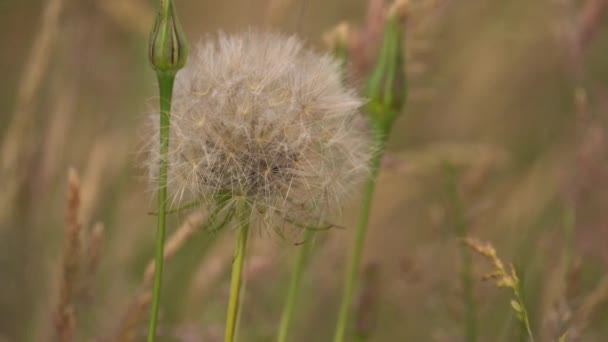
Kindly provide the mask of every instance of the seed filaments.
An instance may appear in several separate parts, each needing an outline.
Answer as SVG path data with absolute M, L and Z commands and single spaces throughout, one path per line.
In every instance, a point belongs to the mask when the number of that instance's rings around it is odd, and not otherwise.
M 234 36 L 221 35 L 215 40 L 198 46 L 177 81 L 174 92 L 168 178 L 169 190 L 175 201 L 202 200 L 211 206 L 219 195 L 246 199 L 254 214 L 268 224 L 276 215 L 287 221 L 318 224 L 318 220 L 337 208 L 340 201 L 367 172 L 367 163 L 372 151 L 363 117 L 357 112 L 362 103 L 353 91 L 342 86 L 338 63 L 329 56 L 305 50 L 297 38 L 265 33 L 250 32 Z M 158 156 L 154 154 L 155 148 L 151 143 L 149 163 L 151 177 L 156 178 L 155 167 Z

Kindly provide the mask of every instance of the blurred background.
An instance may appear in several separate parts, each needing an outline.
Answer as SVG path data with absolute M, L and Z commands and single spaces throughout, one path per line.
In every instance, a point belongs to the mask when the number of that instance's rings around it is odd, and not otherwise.
M 602 0 L 410 0 L 405 30 L 410 97 L 394 129 L 377 187 L 352 326 L 371 341 L 463 341 L 465 323 L 460 236 L 472 236 L 491 242 L 505 263 L 513 262 L 521 278 L 534 333 L 539 341 L 553 341 L 569 330 L 567 341 L 608 341 L 608 143 L 606 136 L 608 109 L 608 1 Z M 150 0 L 0 0 L 0 168 L 0 341 L 50 341 L 56 330 L 74 329 L 73 341 L 144 341 L 148 311 L 146 266 L 152 257 L 155 233 L 154 199 L 139 163 L 143 122 L 157 107 L 156 79 L 147 59 L 147 39 L 157 3 Z M 185 211 L 171 217 L 169 235 L 181 227 L 189 233 L 166 264 L 159 333 L 161 341 L 222 341 L 234 236 L 232 229 L 218 234 L 196 230 L 203 214 Z M 376 51 L 382 0 L 176 0 L 176 6 L 191 45 L 218 31 L 234 32 L 260 26 L 300 35 L 315 49 L 324 50 L 323 34 L 345 20 L 351 26 L 353 55 Z M 333 333 L 347 253 L 352 239 L 359 199 L 355 196 L 335 223 L 346 228 L 318 233 L 304 281 L 290 341 L 330 341 Z M 240 341 L 274 341 L 297 242 L 258 230 L 252 239 L 245 274 L 247 288 L 241 319 Z M 524 341 L 525 337 L 509 303 L 511 292 L 477 280 L 473 285 L 480 341 Z M 473 255 L 475 280 L 490 269 L 486 261 Z

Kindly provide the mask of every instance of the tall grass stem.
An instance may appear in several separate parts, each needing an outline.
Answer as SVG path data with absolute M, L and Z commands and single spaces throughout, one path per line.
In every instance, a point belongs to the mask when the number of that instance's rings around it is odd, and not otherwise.
M 478 338 L 476 312 L 473 284 L 474 280 L 472 266 L 472 258 L 471 253 L 466 245 L 460 245 L 462 266 L 461 271 L 461 282 L 463 289 L 463 303 L 465 310 L 465 322 L 464 331 L 465 341 L 470 342 L 476 342 Z M 444 167 L 447 178 L 448 198 L 455 216 L 453 217 L 457 235 L 459 239 L 463 239 L 467 237 L 468 233 L 464 204 L 459 192 L 457 171 L 452 164 L 446 163 Z
M 283 310 L 279 327 L 278 342 L 287 342 L 287 336 L 291 322 L 293 319 L 295 308 L 297 301 L 302 276 L 312 248 L 312 239 L 316 231 L 307 228 L 305 231 L 303 244 L 300 248 L 297 255 L 291 276 L 287 297 Z
M 378 150 L 370 161 L 370 173 L 364 191 L 353 248 L 349 259 L 349 263 L 343 287 L 342 296 L 334 338 L 334 342 L 344 342 L 352 300 L 361 261 L 362 255 L 371 208 L 372 200 L 375 188 L 376 180 L 379 171 L 386 139 L 386 135 L 380 129 L 376 129 L 374 136 L 378 146 Z

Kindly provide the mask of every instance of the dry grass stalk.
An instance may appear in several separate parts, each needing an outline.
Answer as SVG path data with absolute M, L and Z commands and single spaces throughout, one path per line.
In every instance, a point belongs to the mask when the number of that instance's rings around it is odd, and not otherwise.
M 104 234 L 104 227 L 101 222 L 97 222 L 91 229 L 90 235 L 88 238 L 86 250 L 86 264 L 83 285 L 81 293 L 82 293 L 87 297 L 91 297 L 93 292 L 93 281 L 98 269 L 103 246 Z
M 15 200 L 25 179 L 26 171 L 32 157 L 35 141 L 33 131 L 33 116 L 36 94 L 40 88 L 43 78 L 48 66 L 53 45 L 57 34 L 59 19 L 64 7 L 64 0 L 48 0 L 42 16 L 42 23 L 33 43 L 29 56 L 25 64 L 24 69 L 17 91 L 17 98 L 14 112 L 3 142 L 0 163 L 0 175 L 3 180 L 2 196 L 0 198 L 0 221 L 13 211 Z
M 83 177 L 81 196 L 80 222 L 87 228 L 90 224 L 94 211 L 97 206 L 97 202 L 99 199 L 99 191 L 102 185 L 104 178 L 109 178 L 109 162 L 113 159 L 118 159 L 113 151 L 116 145 L 110 141 L 111 137 L 101 138 L 96 140 L 93 146 L 88 159 Z
M 129 305 L 126 312 L 121 321 L 118 331 L 113 338 L 106 341 L 125 342 L 137 341 L 138 328 L 148 315 L 148 309 L 151 302 L 151 296 L 152 298 L 151 290 L 148 288 L 139 292 Z
M 578 26 L 577 38 L 578 42 L 578 48 L 584 51 L 595 36 L 598 30 L 601 18 L 605 13 L 608 8 L 608 1 L 604 0 L 588 0 L 579 14 L 578 21 L 579 25 Z
M 513 288 L 518 281 L 513 266 L 511 265 L 510 273 L 498 257 L 495 249 L 491 244 L 482 242 L 478 240 L 470 238 L 464 239 L 464 243 L 475 252 L 487 259 L 492 264 L 493 271 L 482 276 L 482 280 L 496 280 L 496 286 L 500 288 L 504 287 Z
M 580 339 L 582 333 L 600 307 L 608 302 L 608 275 L 603 276 L 594 289 L 585 299 L 578 308 L 574 311 L 570 325 L 565 335 L 567 341 L 576 341 Z
M 61 160 L 60 156 L 67 140 L 69 126 L 76 101 L 76 88 L 74 82 L 66 80 L 64 75 L 60 75 L 58 81 L 53 83 L 56 90 L 54 98 L 44 143 L 42 145 L 41 158 L 39 170 L 39 175 L 36 180 L 37 184 L 36 188 L 45 191 L 55 178 Z
M 152 286 L 154 274 L 154 260 L 150 260 L 144 274 L 141 286 L 136 296 L 130 303 L 122 319 L 117 332 L 110 341 L 128 342 L 137 340 L 138 332 L 138 328 L 148 315 L 148 311 L 152 296 Z M 207 216 L 200 211 L 196 211 L 189 215 L 182 225 L 170 236 L 165 243 L 164 256 L 164 262 L 171 258 L 189 239 L 191 236 L 197 232 Z
M 171 258 L 188 240 L 192 235 L 196 233 L 206 217 L 201 211 L 196 211 L 188 216 L 186 220 L 170 237 L 165 243 L 164 254 L 164 259 L 165 261 Z M 144 287 L 151 287 L 155 269 L 154 261 L 152 259 L 148 264 L 144 276 Z
M 216 242 L 208 253 L 209 256 L 200 261 L 200 265 L 197 267 L 189 287 L 186 293 L 187 302 L 193 304 L 189 306 L 188 310 L 193 309 L 197 310 L 200 309 L 200 304 L 205 300 L 205 296 L 210 292 L 214 285 L 218 283 L 229 268 L 234 254 L 233 248 L 234 240 L 232 236 L 228 235 L 224 235 L 220 240 Z
M 89 274 L 95 274 L 98 267 L 102 249 L 103 243 L 104 227 L 101 222 L 97 222 L 92 229 L 91 237 L 90 237 L 87 249 L 87 269 Z
M 523 298 L 521 284 L 518 276 L 513 265 L 511 264 L 508 271 L 498 256 L 494 247 L 489 243 L 485 243 L 475 239 L 469 238 L 465 238 L 463 242 L 472 250 L 486 259 L 492 266 L 492 271 L 483 275 L 482 281 L 493 280 L 497 288 L 508 288 L 512 290 L 514 298 L 510 302 L 511 306 L 515 313 L 517 318 L 524 326 L 528 334 L 529 341 L 533 342 L 534 338 L 532 332 L 528 313 Z
M 103 187 L 105 182 L 118 172 L 120 167 L 124 164 L 124 159 L 126 155 L 124 147 L 122 148 L 124 141 L 118 137 L 114 136 L 104 136 L 95 140 L 87 161 L 85 170 L 82 179 L 82 202 L 80 210 L 80 223 L 87 228 L 91 225 L 92 219 L 100 197 L 100 191 Z
M 586 1 L 581 10 L 577 13 L 576 5 L 573 0 L 560 0 L 561 10 L 562 14 L 559 23 L 560 27 L 560 35 L 566 50 L 569 55 L 568 65 L 567 66 L 575 77 L 575 87 L 580 87 L 583 82 L 584 57 L 585 53 L 595 37 L 600 25 L 600 19 L 608 7 L 608 1 L 604 0 L 590 0 Z
M 81 244 L 80 240 L 81 226 L 79 222 L 78 216 L 80 205 L 80 182 L 77 174 L 74 169 L 69 169 L 67 192 L 65 226 L 65 239 L 63 251 L 59 296 L 53 319 L 55 328 L 55 338 L 59 341 L 65 342 L 74 340 L 75 326 L 75 311 L 73 303 L 73 298 L 76 291 L 76 287 L 79 281 Z

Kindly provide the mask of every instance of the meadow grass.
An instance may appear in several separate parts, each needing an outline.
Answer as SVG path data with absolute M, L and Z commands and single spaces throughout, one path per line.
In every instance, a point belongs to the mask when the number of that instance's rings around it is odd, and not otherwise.
M 2 193 L 0 204 L 0 265 L 6 274 L 0 290 L 0 339 L 20 341 L 105 339 L 119 341 L 143 341 L 149 323 L 148 340 L 243 341 L 355 340 L 360 341 L 493 340 L 603 341 L 608 334 L 602 323 L 608 299 L 604 247 L 606 151 L 605 58 L 605 0 L 495 3 L 411 0 L 400 32 L 408 38 L 406 46 L 383 48 L 385 1 L 324 2 L 279 0 L 266 3 L 176 2 L 192 43 L 218 41 L 206 34 L 222 29 L 228 38 L 254 25 L 303 37 L 305 49 L 325 53 L 318 45 L 322 32 L 341 21 L 330 52 L 345 63 L 340 80 L 366 97 L 362 118 L 376 120 L 374 158 L 367 166 L 368 185 L 341 183 L 363 203 L 324 204 L 339 188 L 322 188 L 322 181 L 342 180 L 338 173 L 298 184 L 286 210 L 277 210 L 286 196 L 264 202 L 252 201 L 252 192 L 240 192 L 225 203 L 193 179 L 193 148 L 184 137 L 195 103 L 176 102 L 169 115 L 167 79 L 162 79 L 160 95 L 144 106 L 156 83 L 144 71 L 144 42 L 157 6 L 138 0 L 81 3 L 52 0 L 37 8 L 38 2 L 0 4 L 0 39 L 7 40 L 0 64 L 7 65 L 0 108 L 11 114 L 0 118 Z M 153 160 L 133 154 L 142 112 L 154 112 L 155 142 L 141 149 L 155 152 Z M 469 256 L 474 249 L 491 263 L 494 283 L 510 290 L 501 292 L 473 283 L 478 265 Z M 213 135 L 212 141 L 237 141 L 243 137 L 204 116 L 207 130 L 197 129 L 196 136 Z M 252 176 L 237 178 L 267 192 L 285 183 L 285 175 L 268 166 L 268 183 Z M 407 73 L 408 113 L 396 121 L 384 120 L 402 110 L 391 110 Z M 468 240 L 472 246 L 440 243 L 447 226 L 455 228 L 457 237 L 480 236 L 494 245 Z M 192 177 L 182 198 L 173 190 L 177 176 Z M 240 183 L 207 172 L 204 177 L 226 188 Z M 307 203 L 306 185 L 331 190 Z M 248 224 L 236 209 L 240 198 L 249 196 Z M 344 227 L 327 230 L 323 245 L 313 245 L 309 240 L 325 227 Z M 402 64 L 381 60 L 403 49 Z M 22 16 L 40 16 L 39 25 L 23 25 Z M 292 167 L 293 154 L 271 159 Z M 229 148 L 248 146 L 251 155 L 269 152 L 243 143 Z M 233 109 L 246 111 L 247 99 L 238 98 Z M 149 197 L 159 189 L 157 208 L 150 209 Z M 203 74 L 221 79 L 209 62 Z M 516 264 L 516 269 L 502 263 L 496 251 Z M 241 70 L 251 57 L 231 60 Z M 202 99 L 208 86 L 192 84 Z M 302 160 L 316 163 L 319 150 Z M 459 175 L 442 168 L 447 159 Z M 152 221 L 158 221 L 157 240 L 151 232 Z M 145 164 L 146 176 L 133 165 Z M 435 189 L 450 196 L 438 200 Z M 283 64 L 274 63 L 268 78 Z M 276 281 L 291 271 L 290 281 Z M 282 93 L 275 88 L 275 107 Z M 177 167 L 157 171 L 165 163 Z M 309 121 L 298 132 L 308 133 Z M 72 165 L 83 173 L 68 172 Z

